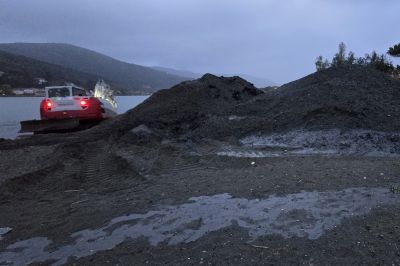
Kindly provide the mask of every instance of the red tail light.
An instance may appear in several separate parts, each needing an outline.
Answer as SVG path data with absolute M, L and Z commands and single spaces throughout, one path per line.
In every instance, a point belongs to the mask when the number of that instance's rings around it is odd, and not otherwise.
M 89 105 L 87 100 L 82 100 L 81 99 L 80 104 L 82 108 L 83 109 L 84 109 L 88 108 L 88 104 Z
M 52 107 L 54 106 L 53 102 L 49 99 L 45 99 L 43 105 L 43 109 L 46 111 L 51 111 Z

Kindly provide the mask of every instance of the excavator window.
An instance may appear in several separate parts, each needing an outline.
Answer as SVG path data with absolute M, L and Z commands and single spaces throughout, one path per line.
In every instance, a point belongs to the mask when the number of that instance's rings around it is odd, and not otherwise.
M 73 87 L 72 90 L 73 97 L 74 96 L 87 96 L 87 94 L 85 90 L 83 89 Z
M 53 88 L 48 90 L 48 98 L 61 97 L 66 97 L 70 96 L 70 92 L 69 88 L 65 87 L 66 88 Z

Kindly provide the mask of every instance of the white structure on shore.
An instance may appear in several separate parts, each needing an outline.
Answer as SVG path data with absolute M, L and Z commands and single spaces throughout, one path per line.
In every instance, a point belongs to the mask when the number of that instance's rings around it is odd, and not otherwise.
M 48 82 L 46 79 L 42 78 L 37 78 L 35 79 L 39 85 L 42 85 Z
M 95 86 L 94 97 L 101 99 L 103 99 L 110 103 L 115 109 L 117 108 L 117 104 L 114 98 L 113 91 L 112 91 L 110 86 L 102 80 L 99 80 L 96 84 Z

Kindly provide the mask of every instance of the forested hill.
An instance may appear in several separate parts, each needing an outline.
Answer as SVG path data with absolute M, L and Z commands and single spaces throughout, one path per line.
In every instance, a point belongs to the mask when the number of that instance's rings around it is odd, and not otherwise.
M 63 85 L 68 81 L 87 88 L 93 88 L 97 80 L 97 76 L 81 72 L 33 59 L 23 56 L 19 56 L 1 51 L 0 52 L 0 86 L 4 87 L 15 88 L 40 87 L 38 80 L 39 78 L 44 79 L 48 82 L 41 85 Z
M 147 67 L 123 62 L 102 54 L 83 48 L 68 44 L 50 43 L 11 43 L 7 44 L 0 44 L 0 50 L 17 55 L 21 55 L 55 65 L 90 74 L 98 78 L 102 78 L 112 84 L 123 89 L 129 93 L 142 92 L 151 93 L 160 89 L 168 88 L 188 78 L 170 74 Z

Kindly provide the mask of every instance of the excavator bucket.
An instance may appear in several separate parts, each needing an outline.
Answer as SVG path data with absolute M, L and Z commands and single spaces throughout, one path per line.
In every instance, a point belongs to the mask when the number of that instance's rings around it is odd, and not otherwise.
M 67 131 L 71 131 L 78 128 L 80 125 L 80 119 L 76 119 L 72 118 L 74 119 L 69 119 L 47 120 L 34 120 L 22 121 L 20 122 L 21 126 L 21 128 L 19 132 L 20 133 L 32 132 L 38 134 L 43 133 L 58 132 Z

